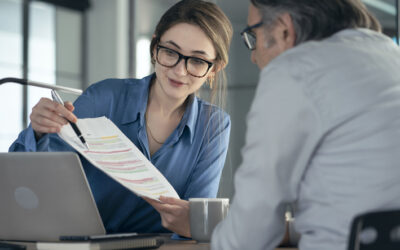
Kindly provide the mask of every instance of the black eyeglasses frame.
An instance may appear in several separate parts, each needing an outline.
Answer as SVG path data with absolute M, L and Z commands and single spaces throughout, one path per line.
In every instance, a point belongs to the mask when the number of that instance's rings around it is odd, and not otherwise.
M 173 49 L 157 44 L 157 52 L 156 59 L 159 64 L 165 67 L 171 68 L 175 67 L 183 58 L 185 61 L 185 68 L 187 73 L 194 77 L 201 78 L 203 77 L 208 73 L 210 69 L 214 64 L 215 63 L 213 63 L 201 58 L 191 56 L 187 56 L 183 55 L 177 51 Z M 179 57 L 177 61 L 174 65 L 168 66 L 163 64 L 159 62 L 158 57 L 159 51 L 161 48 L 164 49 L 166 49 L 174 52 L 177 53 Z M 199 76 L 194 75 L 188 71 L 188 69 L 187 64 L 189 59 L 194 59 L 202 61 L 206 63 L 207 63 L 208 67 L 206 71 L 203 75 Z

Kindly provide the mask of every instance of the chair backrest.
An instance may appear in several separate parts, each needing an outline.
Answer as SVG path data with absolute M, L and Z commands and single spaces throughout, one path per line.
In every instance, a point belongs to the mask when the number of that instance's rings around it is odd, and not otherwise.
M 361 214 L 355 217 L 352 223 L 351 227 L 348 250 L 400 250 L 400 210 L 392 210 L 390 211 L 380 211 Z

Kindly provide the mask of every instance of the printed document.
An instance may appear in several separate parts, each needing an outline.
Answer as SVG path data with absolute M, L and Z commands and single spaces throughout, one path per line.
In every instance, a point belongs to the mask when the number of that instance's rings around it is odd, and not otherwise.
M 96 167 L 127 188 L 139 196 L 143 196 L 158 200 L 161 195 L 177 198 L 179 197 L 175 190 L 162 174 L 158 170 L 142 153 L 119 129 L 114 123 L 104 116 L 97 118 L 78 119 L 77 124 L 90 149 L 86 149 L 73 130 L 70 124 L 63 126 L 59 135 L 63 139 L 74 148 Z

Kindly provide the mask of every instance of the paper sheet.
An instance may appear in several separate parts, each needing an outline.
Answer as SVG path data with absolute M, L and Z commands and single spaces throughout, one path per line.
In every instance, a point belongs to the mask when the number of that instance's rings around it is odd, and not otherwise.
M 114 123 L 104 116 L 97 118 L 78 119 L 77 124 L 89 147 L 89 151 L 85 148 L 69 124 L 63 126 L 59 135 L 63 139 L 85 157 L 88 161 L 118 182 L 139 196 L 144 196 L 158 200 L 160 195 L 179 198 L 179 196 L 171 185 L 165 178 L 140 151 L 118 128 Z

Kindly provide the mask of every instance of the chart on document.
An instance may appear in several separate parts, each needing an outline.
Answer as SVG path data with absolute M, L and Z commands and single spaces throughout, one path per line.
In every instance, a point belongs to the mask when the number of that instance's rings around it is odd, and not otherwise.
M 165 178 L 142 153 L 118 128 L 112 121 L 105 117 L 94 118 L 78 119 L 77 124 L 90 149 L 85 148 L 69 124 L 63 126 L 59 135 L 63 139 L 73 147 L 95 166 L 104 172 L 119 183 L 140 196 L 145 196 L 150 198 L 157 199 L 162 195 L 177 198 L 179 197 L 175 190 Z

